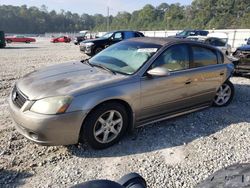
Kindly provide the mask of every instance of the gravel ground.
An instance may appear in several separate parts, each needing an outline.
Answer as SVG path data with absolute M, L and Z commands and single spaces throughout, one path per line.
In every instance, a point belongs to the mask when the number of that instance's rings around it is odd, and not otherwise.
M 178 187 L 193 187 L 217 170 L 229 165 L 237 163 L 250 163 L 250 78 L 235 77 L 231 79 L 235 86 L 235 98 L 228 107 L 218 108 L 212 107 L 202 111 L 154 124 L 138 129 L 132 134 L 126 136 L 119 144 L 104 150 L 96 151 L 84 145 L 78 145 L 54 147 L 46 147 L 34 144 L 17 133 L 13 127 L 13 123 L 8 112 L 6 99 L 14 82 L 25 74 L 41 67 L 45 66 L 84 58 L 75 44 L 50 44 L 48 40 L 40 40 L 33 44 L 11 44 L 5 49 L 0 49 L 0 157 L 0 187 L 68 187 L 74 184 L 97 178 L 114 180 L 131 171 L 140 173 L 146 179 L 149 186 L 153 188 Z

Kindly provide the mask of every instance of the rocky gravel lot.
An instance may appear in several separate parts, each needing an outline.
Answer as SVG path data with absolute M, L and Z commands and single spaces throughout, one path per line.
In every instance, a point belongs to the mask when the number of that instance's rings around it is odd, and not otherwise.
M 41 67 L 69 61 L 83 59 L 84 57 L 79 51 L 78 47 L 73 44 L 52 44 L 47 40 L 38 39 L 38 43 L 30 44 L 9 44 L 6 49 L 0 49 L 0 173 L 0 187 L 68 187 L 78 183 L 97 178 L 115 180 L 129 172 L 137 172 L 144 176 L 149 186 L 153 188 L 180 187 L 194 187 L 212 173 L 226 166 L 237 163 L 250 163 L 250 78 L 235 77 L 230 80 L 235 84 L 235 98 L 228 107 L 218 108 L 212 107 L 202 111 L 154 124 L 138 129 L 132 134 L 128 135 L 118 144 L 108 149 L 97 151 L 92 149 L 85 145 L 79 145 L 52 147 L 48 147 L 37 145 L 27 140 L 16 132 L 8 112 L 8 108 L 6 99 L 14 82 L 25 74 Z

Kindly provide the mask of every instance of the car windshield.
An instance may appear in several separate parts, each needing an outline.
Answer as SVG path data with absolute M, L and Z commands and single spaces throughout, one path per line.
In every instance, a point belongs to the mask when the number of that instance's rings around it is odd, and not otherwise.
M 107 33 L 106 33 L 102 36 L 100 37 L 103 38 L 108 38 L 112 36 L 113 34 L 113 32 L 109 32 Z
M 155 53 L 161 46 L 159 45 L 152 44 L 148 44 L 141 42 L 122 42 L 124 43 L 119 43 L 112 46 L 104 50 L 89 60 L 92 65 L 102 65 L 115 72 L 123 74 L 130 75 L 136 72 L 148 59 L 152 57 Z

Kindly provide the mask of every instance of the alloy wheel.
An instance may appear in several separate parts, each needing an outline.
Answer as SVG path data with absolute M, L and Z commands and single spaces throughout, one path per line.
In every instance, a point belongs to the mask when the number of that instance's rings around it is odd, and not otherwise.
M 218 90 L 215 97 L 214 102 L 216 105 L 221 106 L 225 104 L 229 101 L 230 97 L 231 97 L 232 91 L 229 85 L 225 83 L 218 89 Z
M 122 129 L 123 124 L 123 120 L 122 116 L 118 111 L 114 110 L 110 110 L 102 114 L 97 120 L 94 127 L 93 131 L 95 139 L 100 143 L 109 143 L 115 139 L 120 133 Z

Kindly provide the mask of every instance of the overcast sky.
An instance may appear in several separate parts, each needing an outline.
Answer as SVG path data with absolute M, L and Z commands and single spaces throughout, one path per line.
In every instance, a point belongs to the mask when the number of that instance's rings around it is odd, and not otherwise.
M 117 12 L 122 11 L 126 11 L 131 12 L 135 10 L 141 9 L 144 5 L 149 4 L 153 4 L 151 5 L 156 6 L 164 2 L 165 2 L 169 4 L 174 3 L 179 3 L 184 5 L 191 4 L 192 0 L 168 0 L 166 1 L 160 0 L 108 0 L 56 0 L 0 0 L 0 5 L 15 5 L 17 6 L 25 4 L 29 6 L 35 6 L 39 7 L 43 4 L 47 6 L 49 10 L 53 10 L 60 11 L 62 8 L 66 11 L 70 11 L 74 13 L 78 13 L 80 14 L 85 13 L 93 15 L 93 14 L 98 13 L 105 15 L 107 14 L 107 6 L 111 7 L 110 8 L 110 13 L 113 15 L 117 14 Z

